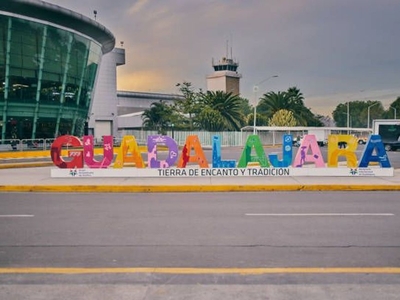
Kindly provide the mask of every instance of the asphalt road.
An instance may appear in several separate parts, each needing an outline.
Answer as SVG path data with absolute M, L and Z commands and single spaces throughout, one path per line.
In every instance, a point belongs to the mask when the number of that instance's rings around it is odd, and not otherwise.
M 0 267 L 22 266 L 27 267 L 194 267 L 227 268 L 240 267 L 244 268 L 261 267 L 400 267 L 400 209 L 399 192 L 270 192 L 266 193 L 252 193 L 132 194 L 76 194 L 6 193 L 0 194 Z
M 400 192 L 270 192 L 266 193 L 104 194 L 0 193 L 0 299 L 227 299 L 397 299 L 400 292 L 400 275 L 387 268 L 394 268 L 400 272 Z M 254 268 L 262 272 L 255 275 Z

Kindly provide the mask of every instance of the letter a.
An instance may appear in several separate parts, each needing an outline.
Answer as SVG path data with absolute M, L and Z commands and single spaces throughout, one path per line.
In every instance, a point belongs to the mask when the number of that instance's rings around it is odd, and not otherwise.
M 327 167 L 338 167 L 339 156 L 344 156 L 347 161 L 347 168 L 357 168 L 357 158 L 355 153 L 358 144 L 357 140 L 354 136 L 350 135 L 329 135 L 328 140 L 328 158 Z M 343 148 L 339 148 L 339 143 L 344 143 L 348 147 Z
M 205 156 L 197 135 L 191 135 L 187 137 L 187 138 L 177 165 L 178 168 L 185 168 L 188 162 L 198 163 L 199 164 L 201 168 L 208 168 L 209 166 L 207 160 Z M 195 150 L 194 151 L 196 155 L 192 156 L 190 154 L 191 150 Z
M 122 168 L 124 164 L 125 163 L 129 162 L 131 163 L 135 163 L 136 168 L 144 168 L 145 166 L 144 162 L 139 149 L 138 145 L 134 136 L 124 136 L 119 149 L 117 155 L 116 159 L 114 163 L 114 168 Z
M 305 135 L 301 145 L 296 155 L 295 159 L 293 163 L 293 167 L 301 167 L 307 162 L 314 162 L 317 168 L 318 167 L 325 167 L 325 164 L 319 147 L 316 138 L 314 134 L 309 134 L 311 135 Z M 312 151 L 312 153 L 311 154 L 307 154 L 310 147 Z
M 367 143 L 364 149 L 359 165 L 360 168 L 364 168 L 368 167 L 370 161 L 371 162 L 378 162 L 381 166 L 383 168 L 391 168 L 391 165 L 383 143 L 380 135 L 371 135 L 369 138 Z M 373 155 L 373 153 L 374 149 L 377 155 Z
M 258 135 L 250 135 L 247 140 L 240 159 L 238 163 L 238 168 L 246 168 L 250 162 L 258 162 L 261 167 L 268 167 L 270 166 L 267 158 L 264 151 L 262 144 Z M 258 156 L 253 156 L 251 155 L 252 151 L 253 147 L 255 151 L 257 155 Z

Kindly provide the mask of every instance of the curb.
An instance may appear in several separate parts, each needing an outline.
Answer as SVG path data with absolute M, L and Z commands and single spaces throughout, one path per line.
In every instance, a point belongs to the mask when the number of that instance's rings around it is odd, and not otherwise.
M 400 191 L 400 185 L 331 185 L 315 185 L 317 184 L 303 185 L 225 185 L 203 186 L 192 185 L 178 186 L 164 185 L 150 186 L 146 185 L 136 186 L 97 185 L 45 185 L 41 186 L 35 185 L 0 185 L 0 192 L 50 192 L 61 193 L 68 192 L 91 193 L 169 193 L 190 193 L 213 192 L 254 192 L 291 191 Z
M 8 169 L 21 168 L 25 168 L 42 167 L 52 166 L 55 164 L 52 162 L 24 162 L 22 163 L 10 163 L 0 164 L 0 169 Z

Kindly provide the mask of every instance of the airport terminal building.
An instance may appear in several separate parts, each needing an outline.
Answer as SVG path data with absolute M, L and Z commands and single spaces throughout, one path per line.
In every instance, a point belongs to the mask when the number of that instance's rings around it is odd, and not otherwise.
M 1 140 L 18 139 L 53 138 L 61 134 L 69 134 L 81 136 L 91 108 L 96 79 L 102 56 L 114 49 L 115 39 L 112 33 L 96 21 L 77 13 L 46 2 L 35 0 L 14 0 L 12 1 L 0 1 L 0 117 Z

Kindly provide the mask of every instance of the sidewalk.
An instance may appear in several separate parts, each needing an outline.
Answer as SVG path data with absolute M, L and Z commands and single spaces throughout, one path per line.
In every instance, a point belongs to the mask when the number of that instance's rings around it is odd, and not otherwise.
M 164 178 L 160 179 L 148 178 L 51 178 L 50 171 L 56 166 L 38 166 L 26 168 L 14 168 L 0 169 L 0 192 L 102 192 L 121 192 L 125 193 L 136 192 L 226 192 L 233 191 L 237 192 L 258 191 L 371 191 L 400 191 L 400 169 L 394 169 L 394 177 L 321 177 L 313 176 L 279 177 L 212 177 L 190 178 Z

